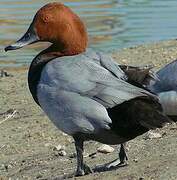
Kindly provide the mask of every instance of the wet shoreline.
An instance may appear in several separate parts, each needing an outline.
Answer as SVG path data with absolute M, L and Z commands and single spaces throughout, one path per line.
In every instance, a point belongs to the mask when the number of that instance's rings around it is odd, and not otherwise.
M 128 48 L 126 48 L 115 50 L 109 53 L 118 63 L 123 64 L 136 65 L 140 65 L 153 64 L 155 68 L 156 69 L 157 69 L 169 62 L 175 60 L 177 57 L 177 40 L 170 40 L 166 41 L 162 41 L 154 43 L 150 43 L 143 45 L 135 46 Z M 8 66 L 9 63 L 15 64 L 15 61 L 10 62 L 5 60 L 2 62 L 0 62 L 0 69 L 3 69 L 9 71 L 24 71 L 28 70 L 29 66 L 30 65 L 16 66 Z M 1 63 L 7 65 L 5 66 L 1 66 Z M 20 52 L 23 53 L 23 52 L 24 51 Z

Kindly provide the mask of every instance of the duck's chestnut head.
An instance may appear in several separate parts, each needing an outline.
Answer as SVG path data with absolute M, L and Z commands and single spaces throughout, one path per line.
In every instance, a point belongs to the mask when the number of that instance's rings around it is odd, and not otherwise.
M 86 29 L 83 23 L 79 17 L 66 6 L 60 3 L 50 3 L 44 6 L 40 9 L 38 11 L 34 17 L 34 18 L 28 30 L 21 39 L 16 42 L 16 43 L 9 46 L 4 49 L 7 50 L 5 51 L 18 49 L 26 45 L 34 43 L 40 41 L 47 41 L 52 43 L 57 47 L 59 51 L 78 51 L 82 52 L 86 49 L 87 43 L 87 34 Z

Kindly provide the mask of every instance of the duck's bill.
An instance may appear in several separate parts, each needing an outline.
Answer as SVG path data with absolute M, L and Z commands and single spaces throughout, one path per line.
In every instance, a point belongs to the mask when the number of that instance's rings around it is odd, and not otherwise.
M 34 28 L 29 28 L 28 31 L 24 34 L 25 35 L 21 37 L 23 38 L 21 38 L 15 43 L 4 48 L 6 49 L 3 50 L 7 51 L 19 49 L 27 45 L 32 44 L 40 40 L 39 39 L 39 38 L 36 33 L 33 29 Z

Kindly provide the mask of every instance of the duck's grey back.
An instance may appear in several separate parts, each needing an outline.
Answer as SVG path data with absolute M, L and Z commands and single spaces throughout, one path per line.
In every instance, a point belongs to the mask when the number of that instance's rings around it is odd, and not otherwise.
M 176 90 L 177 90 L 177 60 L 176 60 L 172 62 L 161 69 L 157 72 L 157 75 L 159 79 L 159 81 L 157 81 L 153 84 L 149 86 L 149 90 L 150 88 L 153 92 L 158 93 L 167 91 Z

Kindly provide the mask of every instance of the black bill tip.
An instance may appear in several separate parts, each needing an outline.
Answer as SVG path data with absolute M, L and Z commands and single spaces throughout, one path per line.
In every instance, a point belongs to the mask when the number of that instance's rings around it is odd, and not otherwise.
M 7 51 L 19 49 L 27 45 L 32 44 L 39 41 L 39 38 L 34 29 L 32 25 L 31 25 L 27 32 L 17 41 L 15 43 L 8 46 L 3 49 L 6 51 Z
M 21 48 L 13 45 L 10 45 L 4 48 L 5 52 L 12 50 L 15 50 Z

